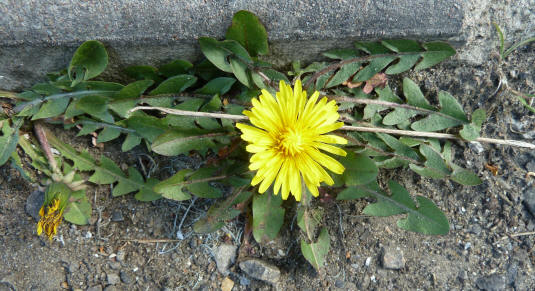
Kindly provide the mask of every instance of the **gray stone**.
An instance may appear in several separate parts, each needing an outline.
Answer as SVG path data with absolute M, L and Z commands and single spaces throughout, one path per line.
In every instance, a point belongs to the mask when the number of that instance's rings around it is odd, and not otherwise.
M 35 190 L 28 197 L 26 201 L 25 208 L 26 213 L 31 216 L 36 220 L 40 220 L 39 211 L 42 206 L 44 202 L 44 198 L 45 194 L 43 191 Z
M 120 278 L 122 282 L 126 284 L 130 284 L 134 282 L 134 278 L 129 274 L 125 271 L 121 271 L 120 274 Z
M 104 290 L 105 291 L 115 291 L 119 290 L 116 286 L 112 285 L 107 286 Z
M 123 250 L 119 250 L 116 255 L 116 258 L 118 262 L 123 262 L 125 260 L 126 254 Z
M 229 268 L 234 264 L 237 250 L 237 246 L 232 245 L 228 244 L 223 244 L 219 246 L 214 250 L 214 258 L 216 262 L 217 268 L 220 273 L 224 275 L 229 275 Z
M 108 74 L 114 75 L 126 66 L 136 64 L 158 65 L 176 58 L 194 60 L 199 58 L 197 39 L 202 36 L 223 38 L 235 12 L 244 9 L 256 14 L 266 27 L 270 41 L 271 59 L 282 65 L 294 60 L 308 61 L 318 57 L 319 53 L 332 48 L 349 47 L 356 39 L 398 38 L 403 37 L 426 39 L 446 38 L 460 35 L 463 18 L 461 1 L 427 0 L 395 1 L 390 0 L 366 1 L 331 1 L 324 4 L 320 1 L 306 1 L 296 4 L 290 1 L 273 0 L 246 0 L 198 1 L 149 0 L 133 2 L 128 0 L 106 1 L 58 1 L 21 0 L 0 2 L 0 52 L 0 89 L 13 90 L 30 87 L 38 80 L 43 80 L 47 72 L 60 70 L 66 67 L 74 51 L 84 40 L 95 39 L 103 41 L 109 49 L 111 60 Z
M 92 286 L 86 289 L 86 291 L 102 291 L 102 286 L 100 285 L 94 285 L 96 286 Z
M 476 141 L 475 141 L 468 143 L 469 147 L 474 153 L 479 154 L 483 153 L 484 151 L 484 149 L 481 143 Z
M 120 276 L 115 273 L 107 273 L 107 283 L 111 285 L 114 285 L 120 283 Z
M 239 266 L 242 271 L 251 277 L 255 279 L 261 280 L 272 284 L 276 284 L 280 277 L 280 271 L 277 267 L 262 260 L 258 259 L 251 259 L 244 261 L 240 262 Z
M 526 189 L 523 195 L 523 201 L 530 213 L 534 216 L 535 216 L 535 186 L 534 188 L 533 186 L 527 189 Z
M 383 248 L 382 265 L 383 267 L 389 269 L 395 269 L 395 270 L 404 268 L 405 264 L 405 260 L 402 252 L 399 247 L 395 248 L 391 247 Z
M 124 221 L 124 218 L 122 212 L 119 210 L 115 210 L 117 211 L 113 211 L 111 219 L 112 222 L 120 222 Z
M 121 268 L 121 264 L 117 261 L 110 261 L 108 264 L 111 269 L 114 270 L 119 270 Z
M 492 291 L 505 290 L 506 285 L 506 281 L 505 276 L 497 274 L 494 274 L 482 277 L 481 277 L 476 280 L 476 285 L 479 289 L 483 290 Z

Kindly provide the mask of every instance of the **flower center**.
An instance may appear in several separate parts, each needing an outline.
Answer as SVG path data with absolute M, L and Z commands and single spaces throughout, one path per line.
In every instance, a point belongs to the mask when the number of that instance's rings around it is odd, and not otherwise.
M 283 152 L 287 155 L 291 155 L 292 156 L 299 153 L 303 150 L 304 140 L 303 136 L 301 132 L 298 132 L 292 129 L 289 129 L 288 131 L 280 135 L 280 147 Z

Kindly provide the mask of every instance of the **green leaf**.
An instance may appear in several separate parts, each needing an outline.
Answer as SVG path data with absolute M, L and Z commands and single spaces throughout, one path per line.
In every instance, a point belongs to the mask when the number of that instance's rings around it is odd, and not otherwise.
M 359 49 L 367 53 L 372 55 L 377 54 L 386 54 L 391 52 L 389 49 L 382 44 L 378 42 L 367 42 L 359 41 L 355 43 L 355 46 Z
M 158 183 L 159 183 L 159 180 L 152 178 L 148 178 L 146 181 L 145 185 L 139 189 L 139 190 L 134 196 L 136 200 L 146 202 L 154 201 L 162 198 L 163 197 L 159 194 L 153 191 L 154 186 Z
M 243 61 L 252 61 L 246 49 L 242 46 L 236 41 L 232 40 L 227 40 L 219 42 L 212 38 L 204 37 L 199 38 L 199 42 L 201 50 L 207 59 L 219 69 L 225 72 L 232 72 L 231 66 L 228 60 L 228 56 L 233 55 L 239 57 Z
M 425 69 L 430 67 L 441 62 L 447 58 L 451 56 L 455 55 L 456 51 L 449 44 L 442 42 L 431 42 L 429 43 L 424 43 L 423 46 L 426 50 L 426 52 L 422 53 L 422 60 L 418 63 L 414 69 L 417 71 Z
M 447 219 L 443 212 L 430 200 L 428 198 L 421 196 L 417 196 L 416 198 L 419 205 L 417 212 L 412 212 L 404 219 L 398 220 L 397 225 L 403 229 L 420 233 L 427 235 L 446 235 L 449 231 L 449 224 Z
M 187 61 L 183 60 L 176 60 L 162 66 L 159 68 L 159 72 L 166 77 L 170 77 L 182 74 L 187 74 L 190 69 L 193 68 L 193 64 Z
M 327 88 L 337 86 L 341 84 L 347 80 L 360 69 L 361 63 L 359 62 L 353 62 L 342 66 L 330 80 L 328 84 L 326 86 Z
M 323 212 L 323 208 L 314 208 L 312 209 L 307 207 L 303 207 L 302 208 L 303 204 L 299 204 L 300 206 L 297 213 L 297 223 L 300 229 L 308 235 L 313 236 L 316 232 L 317 227 L 319 226 L 322 220 Z M 308 191 L 305 195 L 311 195 Z
M 199 134 L 175 131 L 171 130 L 164 133 L 154 140 L 152 146 L 152 150 L 157 153 L 166 156 L 175 156 L 181 154 L 187 153 L 192 150 L 206 151 L 209 148 L 216 148 L 216 144 L 214 142 L 214 137 L 226 135 L 223 133 L 213 133 Z
M 52 99 L 43 104 L 37 113 L 32 118 L 32 120 L 54 117 L 58 116 L 65 112 L 65 110 L 67 107 L 69 103 L 70 98 L 68 97 L 64 97 L 62 98 Z
M 272 190 L 268 190 L 266 193 L 260 194 L 255 194 L 253 197 L 252 213 L 253 211 L 253 222 L 252 226 L 254 239 L 258 242 L 264 242 L 275 239 L 283 223 L 285 210 L 281 207 L 282 201 L 282 195 L 274 195 Z
M 207 212 L 205 217 L 202 218 L 195 223 L 193 227 L 194 231 L 198 233 L 208 233 L 213 232 L 219 229 L 225 225 L 225 221 L 232 219 L 238 216 L 241 212 L 241 210 L 235 208 L 234 206 L 247 200 L 252 196 L 252 192 L 246 191 L 242 191 L 249 185 L 241 187 L 235 188 L 232 194 L 223 201 L 221 203 L 213 204 Z
M 482 183 L 482 180 L 474 173 L 468 170 L 462 168 L 458 168 L 453 171 L 453 172 L 450 177 L 450 179 L 460 184 L 469 186 L 473 186 L 478 185 Z
M 384 56 L 386 57 L 372 59 L 363 69 L 359 71 L 353 79 L 354 82 L 362 82 L 371 79 L 371 78 L 382 70 L 392 62 L 397 57 L 393 56 Z
M 139 171 L 132 167 L 131 167 L 129 168 L 128 169 L 128 173 L 129 179 L 120 180 L 118 184 L 113 188 L 112 195 L 113 196 L 115 197 L 127 194 L 138 190 L 140 184 L 144 184 L 144 180 L 142 175 L 139 172 Z
M 417 52 L 422 50 L 419 43 L 413 40 L 402 39 L 399 39 L 395 40 L 387 40 L 381 41 L 381 44 L 386 47 L 392 51 L 397 52 Z
M 333 59 L 338 59 L 343 60 L 355 58 L 359 56 L 358 52 L 354 49 L 335 49 L 322 53 L 326 58 L 327 57 Z
M 486 118 L 486 114 L 484 110 L 482 109 L 478 109 L 472 113 L 472 120 L 470 124 L 468 124 L 464 125 L 462 130 L 459 133 L 462 138 L 468 141 L 472 141 L 478 138 L 479 138 L 482 124 L 485 120 Z
M 110 112 L 109 114 L 108 107 L 107 103 L 109 99 L 103 96 L 96 95 L 94 96 L 87 96 L 80 99 L 76 102 L 76 109 L 80 110 L 98 119 L 108 123 L 113 123 L 114 119 Z
M 194 75 L 178 75 L 173 77 L 169 78 L 163 82 L 155 89 L 151 91 L 149 95 L 168 94 L 177 94 L 182 92 L 191 86 L 196 83 L 197 79 Z
M 405 188 L 393 180 L 388 182 L 392 195 L 388 195 L 383 190 L 378 190 L 378 186 L 374 186 L 375 189 L 361 187 L 377 200 L 377 202 L 369 205 L 363 210 L 364 214 L 376 216 L 388 216 L 407 213 L 408 215 L 406 218 L 398 220 L 397 225 L 401 228 L 407 230 L 421 233 L 431 235 L 447 234 L 449 231 L 449 224 L 447 219 L 440 209 L 430 200 L 422 196 L 417 196 L 418 208 Z
M 80 82 L 96 77 L 106 69 L 108 62 L 108 55 L 104 46 L 101 42 L 93 40 L 83 43 L 75 52 L 68 68 L 68 74 L 73 86 Z
M 201 181 L 212 177 L 216 169 L 214 168 L 201 168 L 190 176 L 188 178 L 189 183 L 185 187 L 193 194 L 198 197 L 205 198 L 218 198 L 222 196 L 221 190 L 217 188 L 210 186 L 208 182 L 201 182 Z
M 192 171 L 188 169 L 184 169 L 179 171 L 171 177 L 167 179 L 160 182 L 154 186 L 154 191 L 158 193 L 162 194 L 163 197 L 174 200 L 180 201 L 190 199 L 191 195 L 188 193 L 183 191 L 183 187 L 185 183 L 185 179 L 187 175 L 191 173 Z
M 85 190 L 78 190 L 80 191 L 73 192 L 70 196 L 69 201 L 65 209 L 64 214 L 64 219 L 69 222 L 79 225 L 86 225 L 90 223 L 90 219 L 92 210 L 92 207 L 88 200 L 86 196 Z
M 130 151 L 130 150 L 141 143 L 142 138 L 136 134 L 132 133 L 129 133 L 126 137 L 122 145 L 121 150 L 124 152 Z
M 201 88 L 195 91 L 197 93 L 201 94 L 214 95 L 216 94 L 223 95 L 229 91 L 234 83 L 236 82 L 236 79 L 227 77 L 220 77 L 214 79 L 210 81 Z
M 413 55 L 407 55 L 399 56 L 398 61 L 398 62 L 388 67 L 385 73 L 389 75 L 399 74 L 408 70 L 413 67 L 420 58 L 420 54 L 415 54 Z
M 257 16 L 250 12 L 245 10 L 240 10 L 234 14 L 231 25 L 228 29 L 226 35 L 226 39 L 234 40 L 240 43 L 244 47 L 245 47 L 251 56 L 255 57 L 259 55 L 264 55 L 268 53 L 268 48 L 267 33 L 265 28 L 259 20 Z
M 156 138 L 165 132 L 168 128 L 165 120 L 152 116 L 143 114 L 145 115 L 136 115 L 132 116 L 125 120 L 126 123 L 129 129 L 135 130 L 137 135 L 148 140 L 149 142 L 153 142 Z
M 446 92 L 440 91 L 438 95 L 439 100 L 441 107 L 440 113 L 448 116 L 446 116 L 433 114 L 423 119 L 413 123 L 411 126 L 412 129 L 418 131 L 436 131 L 455 126 L 463 124 L 468 123 L 468 119 L 467 119 L 462 107 L 453 96 Z
M 420 158 L 416 152 L 410 147 L 404 144 L 397 139 L 393 137 L 390 135 L 381 133 L 377 133 L 377 136 L 381 139 L 390 147 L 394 150 L 396 154 L 418 161 L 420 160 Z
M 301 251 L 306 260 L 317 270 L 322 267 L 325 263 L 325 259 L 329 251 L 330 247 L 330 238 L 327 229 L 323 227 L 318 237 L 317 242 L 308 244 L 305 240 L 301 240 Z
M 102 156 L 99 166 L 94 168 L 95 171 L 88 181 L 97 184 L 111 184 L 115 182 L 120 178 L 124 178 L 125 176 L 121 169 L 110 159 L 105 156 Z
M 128 111 L 137 105 L 138 99 L 148 88 L 154 84 L 154 81 L 150 80 L 141 80 L 129 84 L 123 88 L 114 96 L 113 101 L 110 102 L 108 106 L 121 117 L 125 118 Z
M 366 184 L 376 179 L 378 172 L 378 170 L 374 162 L 368 156 L 359 154 L 355 154 L 352 152 L 348 152 L 346 157 L 341 158 L 340 162 L 344 165 L 345 169 L 342 177 L 344 181 L 347 186 L 352 186 L 357 185 Z
M 249 71 L 247 65 L 242 62 L 241 60 L 234 58 L 230 58 L 230 65 L 233 73 L 240 82 L 249 88 L 251 88 L 252 84 Z
M 137 80 L 143 80 L 145 79 L 152 80 L 158 83 L 163 79 L 158 75 L 157 69 L 151 66 L 131 66 L 129 67 L 128 67 L 124 70 L 126 75 Z
M 452 172 L 446 164 L 442 156 L 431 147 L 425 144 L 421 144 L 419 148 L 421 153 L 426 158 L 425 167 L 426 168 L 411 164 L 408 166 L 417 173 L 423 176 L 434 178 L 445 178 Z
M 0 120 L 0 166 L 5 164 L 15 150 L 18 142 L 19 136 L 19 128 L 22 124 L 22 120 L 16 124 L 12 129 L 9 124 L 8 119 Z
M 408 104 L 421 108 L 432 110 L 434 109 L 427 100 L 424 96 L 419 87 L 415 82 L 408 78 L 403 78 L 403 91 L 404 95 L 407 99 Z
M 107 142 L 117 138 L 120 136 L 121 132 L 119 129 L 112 127 L 105 127 L 98 135 L 97 141 L 95 142 L 100 143 Z

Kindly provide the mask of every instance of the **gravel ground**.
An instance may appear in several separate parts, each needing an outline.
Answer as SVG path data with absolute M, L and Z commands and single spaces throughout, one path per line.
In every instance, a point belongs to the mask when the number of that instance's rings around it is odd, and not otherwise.
M 212 201 L 204 200 L 177 202 L 163 200 L 152 203 L 136 202 L 131 195 L 112 199 L 109 187 L 92 188 L 89 192 L 94 205 L 91 225 L 79 227 L 65 223 L 60 228 L 58 237 L 52 241 L 35 235 L 35 222 L 30 209 L 35 200 L 28 198 L 36 189 L 23 180 L 16 171 L 8 166 L 0 167 L 0 290 L 215 290 L 234 286 L 233 290 L 298 290 L 433 289 L 534 290 L 535 177 L 526 174 L 535 171 L 535 151 L 485 144 L 475 146 L 460 142 L 454 144 L 455 161 L 479 174 L 484 183 L 475 187 L 466 187 L 447 181 L 422 178 L 409 170 L 381 171 L 381 179 L 394 179 L 406 187 L 411 194 L 428 196 L 446 213 L 451 225 L 450 234 L 443 236 L 427 236 L 398 230 L 395 225 L 397 217 L 376 218 L 360 215 L 366 201 L 324 202 L 325 220 L 332 239 L 326 267 L 318 274 L 300 254 L 298 228 L 291 228 L 295 213 L 289 203 L 285 226 L 275 241 L 263 245 L 242 242 L 243 219 L 232 221 L 223 229 L 210 235 L 193 234 L 191 224 L 207 210 Z M 409 74 L 422 88 L 426 96 L 434 96 L 438 90 L 446 90 L 459 99 L 468 113 L 483 107 L 489 116 L 483 127 L 483 135 L 488 137 L 518 139 L 535 142 L 535 115 L 527 110 L 506 90 L 498 90 L 500 76 L 507 78 L 509 87 L 532 94 L 535 89 L 535 45 L 520 48 L 501 65 L 496 53 L 496 42 L 490 20 L 499 19 L 506 32 L 518 41 L 522 35 L 513 17 L 524 14 L 526 0 L 514 8 L 504 9 L 505 3 L 491 4 L 470 10 L 472 18 L 466 20 L 467 44 L 452 61 L 423 72 Z M 198 165 L 202 160 L 194 156 L 159 161 L 159 171 L 167 174 L 182 167 Z M 122 163 L 136 165 L 140 153 L 132 152 L 119 157 Z M 118 146 L 110 143 L 100 153 L 117 158 Z M 68 135 L 78 147 L 87 147 L 91 142 Z M 485 164 L 496 166 L 499 174 L 493 175 Z

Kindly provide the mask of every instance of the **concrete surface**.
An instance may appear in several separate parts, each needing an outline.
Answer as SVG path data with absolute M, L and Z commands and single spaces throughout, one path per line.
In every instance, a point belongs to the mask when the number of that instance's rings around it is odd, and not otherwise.
M 0 0 L 0 89 L 14 90 L 29 86 L 42 79 L 48 71 L 62 69 L 67 65 L 76 47 L 85 40 L 96 39 L 103 41 L 108 47 L 111 58 L 109 74 L 113 74 L 126 66 L 134 64 L 159 64 L 177 58 L 196 60 L 199 56 L 196 39 L 201 36 L 223 37 L 234 13 L 239 10 L 246 9 L 257 14 L 266 27 L 269 35 L 271 54 L 270 60 L 276 60 L 279 65 L 298 59 L 306 61 L 316 58 L 319 53 L 331 48 L 348 47 L 355 39 L 366 39 L 408 37 L 419 39 L 444 39 L 455 36 L 462 41 L 460 34 L 463 18 L 461 1 L 437 0 L 412 0 L 408 1 L 386 0 L 294 1 L 246 0 L 198 1 L 147 0 L 143 1 L 123 0 L 109 1 L 87 0 L 83 1 L 69 0 Z

